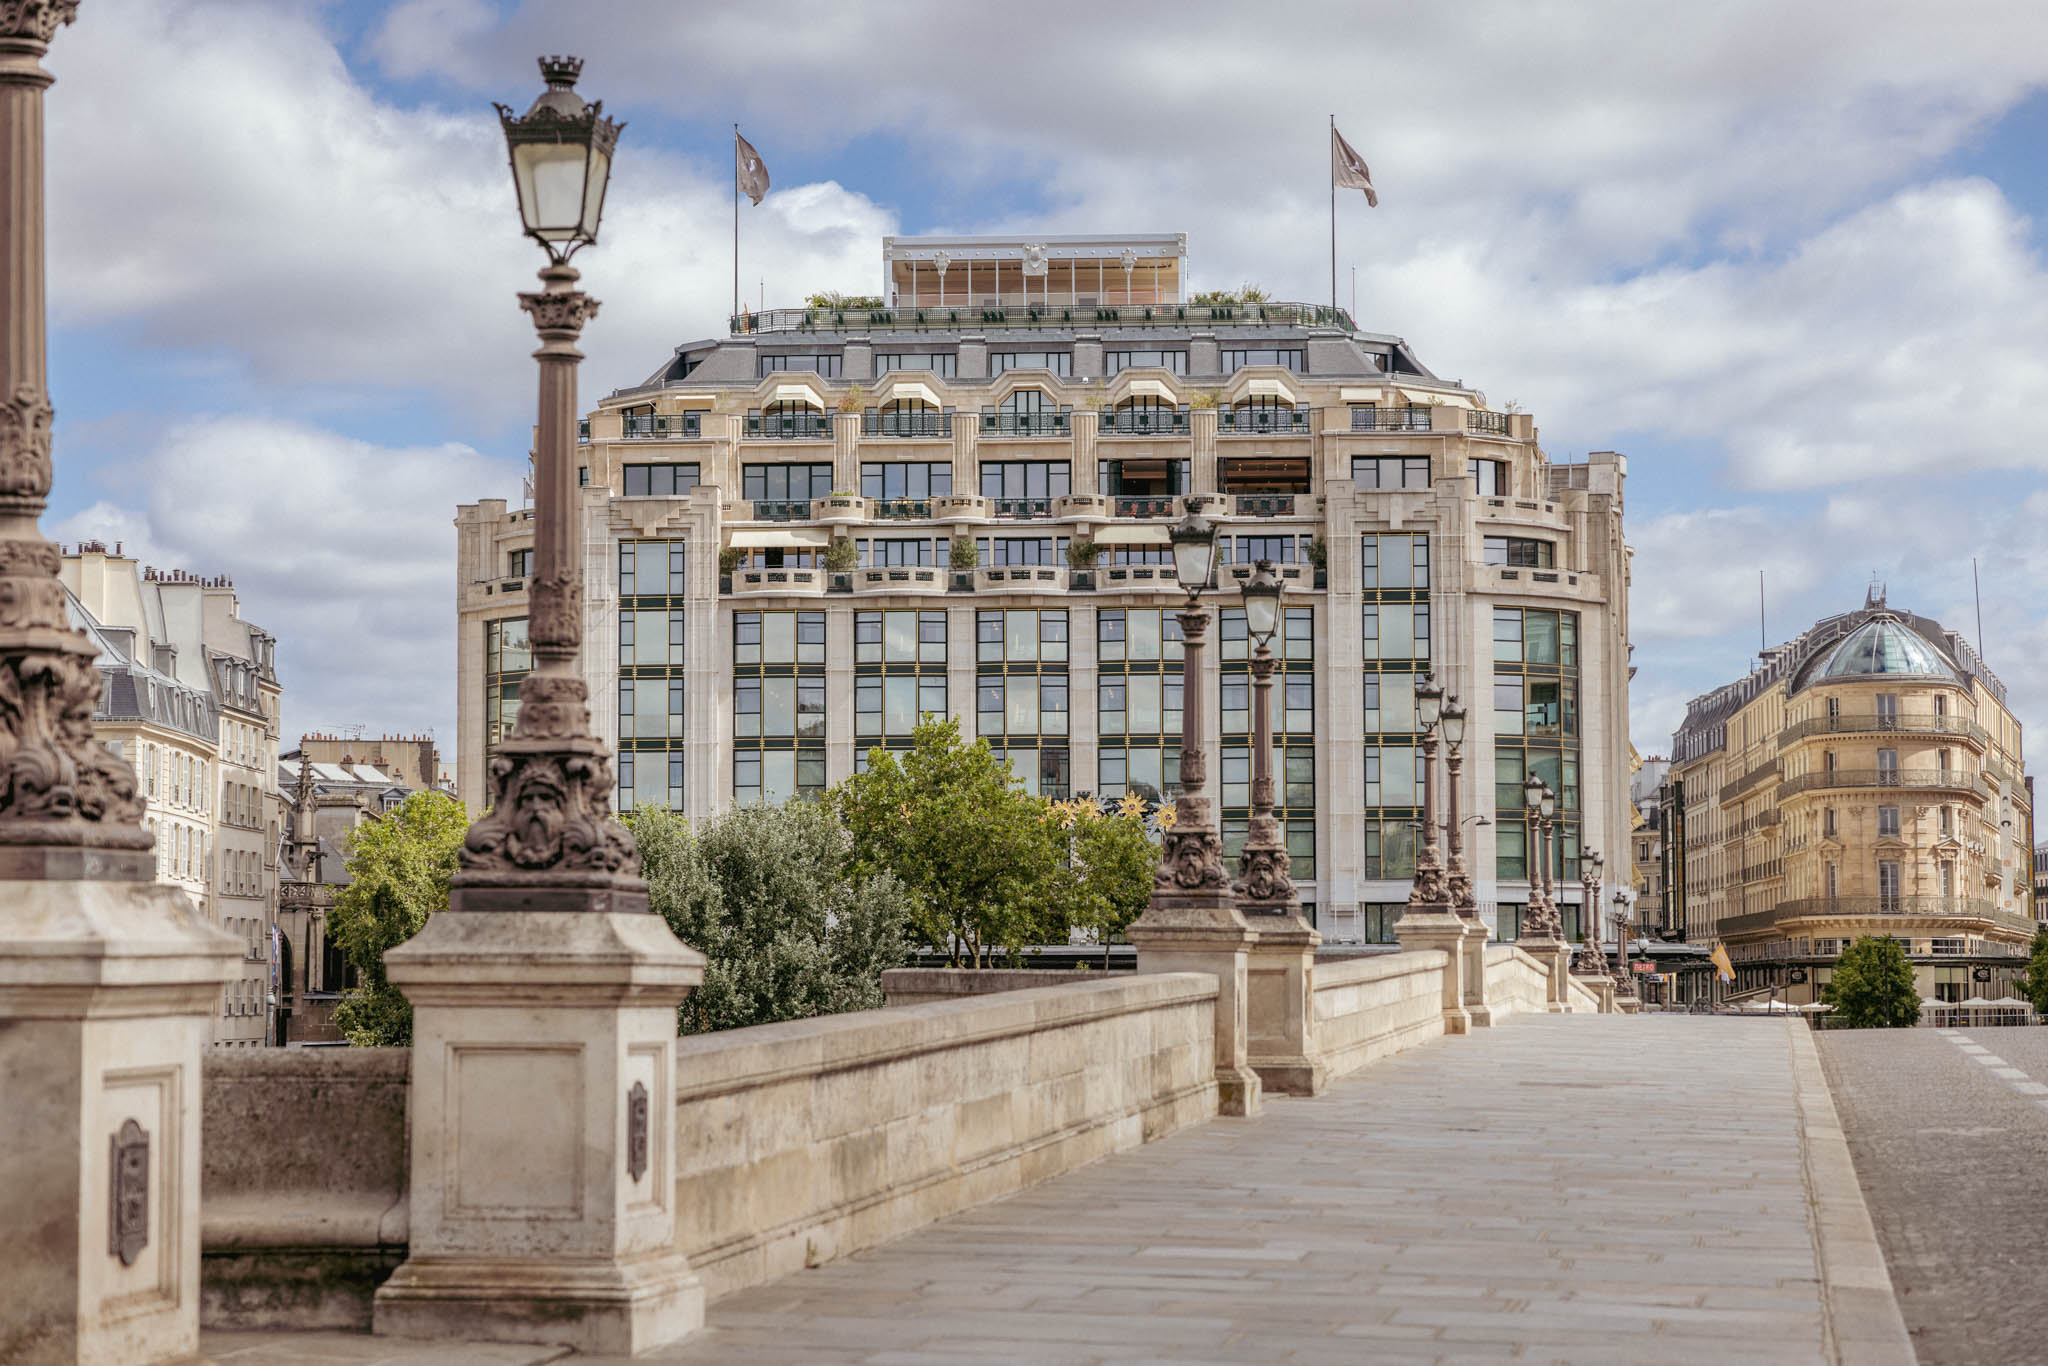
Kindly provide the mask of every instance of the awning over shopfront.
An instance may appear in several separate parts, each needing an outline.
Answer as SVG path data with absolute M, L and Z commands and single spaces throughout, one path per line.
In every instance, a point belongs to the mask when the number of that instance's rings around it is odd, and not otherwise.
M 1169 528 L 1163 525 L 1137 524 L 1119 524 L 1100 527 L 1092 538 L 1097 545 L 1170 545 Z
M 799 528 L 740 529 L 733 532 L 730 543 L 732 547 L 744 549 L 761 548 L 813 548 L 827 546 L 832 538 L 828 528 Z

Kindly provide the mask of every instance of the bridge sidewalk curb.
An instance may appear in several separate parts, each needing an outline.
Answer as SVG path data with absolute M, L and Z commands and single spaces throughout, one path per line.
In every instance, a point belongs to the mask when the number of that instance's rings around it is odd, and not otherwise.
M 1819 1058 L 1811 1027 L 1801 1019 L 1787 1021 L 1812 1236 L 1821 1274 L 1826 1344 L 1830 1359 L 1844 1366 L 1916 1366 L 1917 1356 L 1908 1333 Z

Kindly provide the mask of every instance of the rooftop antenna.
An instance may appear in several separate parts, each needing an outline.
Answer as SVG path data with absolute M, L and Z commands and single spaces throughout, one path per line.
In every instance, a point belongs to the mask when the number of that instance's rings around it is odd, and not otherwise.
M 1765 605 L 1765 571 L 1759 567 L 1759 603 L 1760 659 L 1768 652 L 1768 644 Z
M 1979 581 L 1977 557 L 1972 557 L 1973 595 L 1975 600 L 1977 635 L 1977 648 L 1980 660 L 1985 657 L 1984 652 L 1981 600 L 1981 589 Z

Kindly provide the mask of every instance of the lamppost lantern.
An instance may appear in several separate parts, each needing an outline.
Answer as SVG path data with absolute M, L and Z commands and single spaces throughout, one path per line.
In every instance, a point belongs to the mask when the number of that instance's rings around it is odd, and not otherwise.
M 1581 856 L 1590 866 L 1592 879 L 1597 879 L 1604 864 L 1604 856 L 1596 850 L 1589 849 Z
M 1242 598 L 1249 637 L 1255 647 L 1266 646 L 1277 630 L 1279 619 L 1279 606 L 1284 586 L 1275 574 L 1270 561 L 1262 560 L 1257 563 L 1254 575 L 1242 588 Z
M 1542 785 L 1538 805 L 1538 810 L 1541 816 L 1547 821 L 1554 815 L 1556 802 L 1555 794 L 1546 783 Z
M 1190 510 L 1169 532 L 1177 580 L 1182 590 L 1188 594 L 1191 601 L 1208 586 L 1212 577 L 1216 544 L 1216 526 L 1197 511 Z
M 1462 745 L 1467 714 L 1465 708 L 1453 699 L 1444 705 L 1440 714 L 1440 719 L 1444 738 L 1447 744 L 1454 746 Z
M 588 105 L 573 89 L 583 64 L 580 58 L 549 56 L 538 60 L 547 87 L 522 117 L 510 107 L 496 104 L 506 138 L 520 214 L 527 234 L 541 243 L 555 262 L 565 262 L 578 248 L 596 241 L 612 157 L 623 124 L 602 116 L 602 100 Z
M 1444 694 L 1443 688 L 1432 680 L 1417 686 L 1415 691 L 1418 719 L 1422 729 L 1426 731 L 1435 727 L 1440 718 Z
M 1526 807 L 1532 811 L 1536 811 L 1540 808 L 1543 794 L 1546 788 L 1542 780 L 1532 773 L 1525 781 L 1523 785 Z

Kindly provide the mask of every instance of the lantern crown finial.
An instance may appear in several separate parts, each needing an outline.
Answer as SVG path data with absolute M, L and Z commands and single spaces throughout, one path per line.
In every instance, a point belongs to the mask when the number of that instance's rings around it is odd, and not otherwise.
M 573 86 L 580 75 L 584 60 L 574 56 L 552 56 L 542 56 L 538 60 L 540 72 L 545 82 L 551 87 L 567 88 Z

